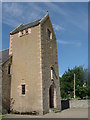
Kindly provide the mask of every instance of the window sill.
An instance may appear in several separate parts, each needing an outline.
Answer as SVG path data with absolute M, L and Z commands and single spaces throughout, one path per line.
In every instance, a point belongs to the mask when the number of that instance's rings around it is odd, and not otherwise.
M 20 95 L 23 97 L 25 97 L 25 95 Z

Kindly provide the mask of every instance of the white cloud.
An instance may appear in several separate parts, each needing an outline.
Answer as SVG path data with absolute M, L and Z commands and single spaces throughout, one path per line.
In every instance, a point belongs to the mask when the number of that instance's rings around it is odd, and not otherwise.
M 82 44 L 80 42 L 76 44 L 77 47 L 81 47 Z
M 61 26 L 57 24 L 53 24 L 53 27 L 55 31 L 64 31 L 65 30 L 64 27 Z
M 85 31 L 87 29 L 86 25 L 88 25 L 88 21 L 87 14 L 83 11 L 80 9 L 79 9 L 78 13 L 79 12 L 80 17 L 76 17 L 78 18 L 76 19 L 73 17 L 71 16 L 75 16 L 74 15 L 73 11 L 71 11 L 65 7 L 66 3 L 60 3 L 62 4 L 58 3 L 62 6 L 61 7 L 56 4 L 57 3 L 51 3 L 53 2 L 48 3 L 46 2 L 42 4 L 46 6 L 45 7 L 44 9 L 36 3 L 21 3 L 23 2 L 19 3 L 18 2 L 16 3 L 10 3 L 6 2 L 8 3 L 3 3 L 3 23 L 10 25 L 14 27 L 18 26 L 19 24 L 23 22 L 26 23 L 31 21 L 36 20 L 44 16 L 46 12 L 45 9 L 48 9 L 52 11 L 52 13 L 54 12 L 61 16 L 62 17 L 63 15 L 63 19 L 67 20 L 66 21 L 65 24 L 73 25 L 80 29 Z M 54 29 L 57 31 L 63 31 L 64 29 L 64 27 L 60 25 L 54 24 Z
M 74 43 L 72 42 L 60 40 L 57 40 L 58 43 L 60 44 L 69 45 Z
M 81 47 L 82 43 L 81 45 L 81 42 L 77 42 L 67 41 L 61 40 L 57 40 L 58 45 L 59 44 L 66 45 L 73 45 L 77 47 Z
M 69 4 L 67 3 L 58 3 L 62 6 L 61 7 L 56 4 L 57 3 L 52 2 L 50 3 L 46 3 L 44 4 L 50 8 L 48 9 L 50 9 L 57 14 L 58 12 L 58 16 L 59 14 L 62 18 L 62 15 L 64 20 L 65 18 L 65 20 L 69 25 L 73 25 L 80 29 L 84 31 L 87 31 L 85 30 L 89 28 L 87 28 L 88 26 L 88 9 L 86 14 L 86 10 L 82 9 L 81 8 L 81 7 L 78 9 L 76 13 L 75 14 L 73 10 L 72 12 L 69 8 L 68 10 L 66 6 L 65 8 L 65 5 L 68 6 L 68 5 L 65 4 Z M 76 17 L 74 16 L 77 15 Z M 78 15 L 77 13 L 78 11 Z M 78 6 L 78 3 L 77 4 Z M 72 8 L 72 5 L 71 6 Z
M 23 22 L 23 23 L 27 23 L 34 20 L 40 19 L 42 16 L 42 14 L 45 14 L 45 11 L 43 10 L 37 5 L 33 3 L 3 3 L 3 18 L 2 16 L 3 20 L 3 23 L 7 24 L 14 27 L 18 26 L 19 24 Z

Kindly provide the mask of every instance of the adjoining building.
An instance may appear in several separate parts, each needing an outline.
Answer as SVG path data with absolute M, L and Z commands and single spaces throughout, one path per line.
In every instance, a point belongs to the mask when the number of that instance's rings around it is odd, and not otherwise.
M 44 114 L 48 113 L 51 108 L 54 108 L 58 110 L 61 110 L 60 86 L 59 80 L 58 65 L 57 46 L 55 34 L 52 26 L 48 12 L 47 12 L 45 16 L 41 19 L 24 25 L 22 24 L 21 24 L 11 32 L 10 33 L 10 43 L 9 54 L 6 59 L 2 64 L 2 97 L 3 109 L 4 113 L 6 108 L 7 111 L 11 111 L 14 113 L 31 113 L 35 112 L 38 114 Z

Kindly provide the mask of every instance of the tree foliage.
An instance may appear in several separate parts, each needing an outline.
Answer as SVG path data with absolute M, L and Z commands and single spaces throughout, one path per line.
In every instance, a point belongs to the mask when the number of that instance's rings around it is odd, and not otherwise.
M 75 91 L 76 89 L 76 98 L 80 98 L 83 99 L 88 98 L 89 95 L 90 97 L 90 85 L 88 85 L 88 70 L 87 68 L 83 68 L 83 66 L 78 66 L 80 67 L 75 66 L 73 69 L 69 69 L 68 67 L 68 71 L 64 71 L 66 72 L 61 76 L 63 77 L 60 77 L 60 82 L 61 94 L 61 98 L 64 99 L 69 99 L 73 98 L 74 94 L 73 90 L 74 92 L 74 72 L 75 74 L 75 78 L 76 84 L 75 89 L 76 87 Z

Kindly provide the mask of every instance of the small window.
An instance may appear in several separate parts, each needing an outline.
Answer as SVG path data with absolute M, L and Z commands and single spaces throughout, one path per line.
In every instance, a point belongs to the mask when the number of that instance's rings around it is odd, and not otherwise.
M 28 34 L 28 29 L 26 29 L 26 34 Z
M 50 30 L 48 29 L 47 28 L 47 32 L 49 39 L 52 39 L 52 34 Z
M 21 31 L 22 35 L 24 35 L 24 33 L 25 32 Z
M 25 95 L 25 85 L 22 85 L 22 95 Z
M 8 74 L 10 75 L 11 64 L 10 66 L 9 64 L 8 69 Z

